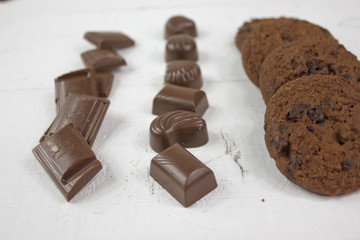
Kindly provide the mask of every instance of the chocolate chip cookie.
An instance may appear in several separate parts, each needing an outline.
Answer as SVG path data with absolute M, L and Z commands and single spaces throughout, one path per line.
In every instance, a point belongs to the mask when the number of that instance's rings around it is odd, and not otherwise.
M 284 44 L 297 41 L 310 39 L 317 40 L 328 39 L 334 41 L 336 41 L 329 32 L 325 29 L 306 21 L 289 18 L 280 18 L 278 19 L 272 19 L 254 20 L 254 24 L 250 23 L 249 28 L 244 26 L 244 29 L 251 29 L 249 33 L 239 34 L 244 37 L 239 37 L 239 39 L 246 38 L 242 45 L 240 43 L 240 47 L 242 54 L 242 61 L 245 72 L 253 83 L 257 86 L 259 86 L 259 76 L 261 65 L 268 54 L 274 49 Z
M 262 65 L 259 78 L 261 92 L 266 105 L 273 94 L 283 85 L 288 82 L 303 76 L 312 75 L 338 75 L 355 82 L 360 82 L 360 63 L 355 56 L 344 48 L 344 46 L 333 41 L 331 42 L 323 40 L 321 41 L 316 41 L 309 40 L 305 41 L 300 41 L 284 45 L 272 51 L 266 58 Z
M 326 195 L 336 195 L 349 193 L 360 189 L 360 85 L 351 81 L 347 81 L 340 76 L 314 75 L 303 77 L 295 81 L 291 81 L 284 85 L 276 92 L 268 103 L 265 118 L 265 141 L 271 157 L 275 159 L 276 165 L 282 174 L 299 186 L 315 193 Z

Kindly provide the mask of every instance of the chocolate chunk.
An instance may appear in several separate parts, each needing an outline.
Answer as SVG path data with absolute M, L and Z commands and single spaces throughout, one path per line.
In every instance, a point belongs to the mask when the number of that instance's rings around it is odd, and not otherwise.
M 129 47 L 134 45 L 135 43 L 132 39 L 125 35 L 125 34 L 117 32 L 86 32 L 84 36 L 85 39 L 94 44 L 100 49 L 111 48 L 124 48 Z
M 33 153 L 65 197 L 67 201 L 71 200 L 75 194 L 79 192 L 102 168 L 101 164 L 97 159 L 91 148 L 77 129 L 71 124 L 69 124 L 47 138 L 33 149 Z
M 188 207 L 206 195 L 217 187 L 216 179 L 212 170 L 210 169 L 179 144 L 175 144 L 173 145 L 157 155 L 152 159 L 150 167 L 150 176 L 169 192 L 175 199 L 185 207 Z
M 329 75 L 330 73 L 328 66 L 321 61 L 313 60 L 311 61 L 309 61 L 305 64 L 307 65 L 309 74 L 314 74 Z
M 306 126 L 308 130 L 308 131 L 313 132 L 315 131 L 313 130 L 315 130 L 313 126 Z
M 289 41 L 287 42 L 292 42 L 293 40 L 293 35 L 290 33 L 286 32 L 282 35 L 281 39 L 282 37 L 282 40 Z
M 168 63 L 166 69 L 165 77 L 164 82 L 169 84 L 173 84 L 181 86 L 193 88 L 200 89 L 202 85 L 202 77 L 200 67 L 195 62 L 188 60 L 175 60 Z
M 287 115 L 287 119 L 293 122 L 297 122 L 302 116 L 304 111 L 310 106 L 303 103 L 299 103 L 301 104 L 293 105 Z
M 98 72 L 103 71 L 108 71 L 114 68 L 116 68 L 120 66 L 126 65 L 126 61 L 112 49 L 94 49 L 96 50 L 92 50 L 82 53 L 81 56 L 83 61 L 86 67 L 96 69 L 94 70 Z
M 97 72 L 95 76 L 96 82 L 96 87 L 98 92 L 98 96 L 101 97 L 108 97 L 110 93 L 112 87 L 114 76 L 112 72 Z
M 355 162 L 353 158 L 351 158 L 341 163 L 342 169 L 342 171 L 346 171 L 344 172 L 352 170 L 355 166 Z
M 320 106 L 315 106 L 317 107 L 313 108 L 307 110 L 307 114 L 308 118 L 312 121 L 314 121 L 318 124 L 319 123 L 321 123 L 325 121 L 324 111 L 322 107 Z
M 172 36 L 175 35 L 182 34 L 186 34 L 196 38 L 197 34 L 195 23 L 192 20 L 182 16 L 174 16 L 167 21 L 165 28 L 165 38 L 167 39 Z
M 44 134 L 44 136 L 39 140 L 42 141 L 70 123 L 72 123 L 81 133 L 89 145 L 92 146 L 94 142 L 103 120 L 105 116 L 107 110 L 110 103 L 107 99 L 85 95 L 70 94 L 66 99 L 65 103 L 61 110 L 54 120 L 50 127 Z
M 275 139 L 270 142 L 270 146 L 274 147 L 278 153 L 286 156 L 289 153 L 290 147 L 288 140 L 282 137 L 277 136 Z
M 169 62 L 175 60 L 189 60 L 196 61 L 198 60 L 198 56 L 196 44 L 194 40 L 191 36 L 182 34 L 178 35 L 175 35 L 169 38 L 166 45 L 166 61 Z
M 57 114 L 61 109 L 64 104 L 66 98 L 69 93 L 76 93 L 94 96 L 98 96 L 98 93 L 96 87 L 95 72 L 91 69 L 83 69 L 76 71 L 72 72 L 62 75 L 55 79 L 55 93 L 56 97 L 55 99 L 57 110 Z
M 208 142 L 208 135 L 206 123 L 204 119 L 199 115 L 195 113 L 187 111 L 179 110 L 178 111 L 168 112 L 161 115 L 154 119 L 150 126 L 150 145 L 154 151 L 159 152 L 164 150 L 177 142 L 183 146 L 188 148 L 202 146 Z
M 153 106 L 152 113 L 158 115 L 168 112 L 179 110 L 191 111 L 196 113 L 200 115 L 203 115 L 209 105 L 207 99 L 205 92 L 201 91 L 201 90 L 184 87 L 168 84 L 170 85 L 165 85 L 163 89 L 156 95 L 153 101 Z

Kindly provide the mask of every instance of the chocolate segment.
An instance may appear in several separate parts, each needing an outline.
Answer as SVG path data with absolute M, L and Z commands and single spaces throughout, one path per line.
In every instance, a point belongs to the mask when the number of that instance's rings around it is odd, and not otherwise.
M 154 119 L 150 126 L 150 145 L 153 150 L 157 152 L 161 152 L 172 145 L 176 143 L 180 144 L 184 147 L 198 147 L 203 145 L 208 142 L 208 135 L 206 123 L 204 119 L 199 115 L 195 113 L 187 111 L 179 110 L 178 111 L 168 112 L 161 115 Z
M 178 35 L 175 35 L 169 38 L 166 45 L 166 61 L 169 62 L 175 60 L 189 60 L 196 61 L 198 60 L 198 56 L 196 44 L 194 40 L 191 36 L 182 34 Z
M 76 93 L 94 96 L 98 96 L 98 93 L 96 87 L 95 72 L 91 69 L 84 69 L 72 72 L 63 75 L 55 79 L 55 92 L 56 98 L 55 98 L 57 113 L 62 109 L 60 108 L 64 105 L 66 97 L 70 93 Z
M 77 193 L 102 169 L 102 165 L 97 159 L 91 148 L 77 129 L 71 124 L 69 124 L 57 132 L 47 138 L 33 149 L 33 153 L 65 197 L 67 201 L 70 201 L 74 196 Z
M 95 76 L 96 83 L 96 87 L 98 92 L 98 96 L 101 97 L 108 97 L 110 93 L 112 87 L 114 76 L 112 72 L 97 72 Z
M 202 77 L 200 67 L 194 61 L 186 60 L 176 60 L 172 61 L 167 64 L 165 76 L 164 81 L 165 83 L 177 85 L 187 87 L 199 89 L 201 88 L 203 83 L 202 81 Z
M 155 97 L 153 101 L 153 108 L 152 113 L 158 115 L 168 112 L 172 111 L 179 110 L 191 111 L 201 115 L 205 112 L 209 105 L 207 99 L 205 92 L 200 90 L 168 84 L 164 86 L 164 87 Z
M 217 187 L 215 176 L 211 169 L 210 169 L 179 144 L 174 144 L 153 158 L 151 162 L 150 171 L 150 176 L 169 192 L 175 199 L 185 207 L 188 207 L 206 195 Z
M 39 140 L 42 141 L 70 123 L 72 123 L 81 133 L 89 145 L 92 146 L 94 142 L 101 125 L 104 118 L 110 102 L 109 100 L 102 98 L 89 96 L 85 95 L 69 94 L 62 109 L 56 117 L 48 130 L 44 134 L 44 136 Z
M 126 61 L 112 49 L 94 49 L 96 50 L 92 50 L 82 53 L 81 56 L 83 61 L 86 67 L 95 69 L 96 72 L 104 71 L 108 71 L 114 68 L 116 68 L 120 66 L 126 65 Z
M 182 34 L 186 34 L 196 38 L 197 34 L 195 23 L 192 20 L 182 16 L 174 16 L 167 21 L 165 28 L 165 37 L 166 39 L 174 35 Z
M 85 39 L 94 44 L 100 49 L 111 48 L 124 48 L 129 47 L 134 45 L 135 43 L 132 39 L 125 35 L 125 34 L 117 32 L 86 32 L 84 36 Z

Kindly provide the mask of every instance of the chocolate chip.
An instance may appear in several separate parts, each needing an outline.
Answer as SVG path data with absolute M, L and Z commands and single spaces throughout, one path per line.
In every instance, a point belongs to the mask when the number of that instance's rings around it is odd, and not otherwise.
M 297 157 L 295 157 L 290 160 L 289 168 L 293 170 L 295 170 L 302 166 L 302 162 L 301 158 Z
M 329 34 L 329 31 L 326 29 L 321 27 L 322 32 L 325 34 Z
M 360 75 L 358 75 L 357 80 L 359 83 L 360 81 Z
M 301 104 L 293 105 L 287 115 L 287 118 L 289 121 L 296 122 L 302 117 L 303 113 L 303 112 L 310 106 L 303 103 L 299 103 Z
M 288 141 L 284 138 L 277 136 L 275 139 L 270 142 L 270 146 L 274 147 L 277 151 L 278 153 L 287 156 L 290 150 L 290 146 Z
M 314 132 L 314 127 L 310 126 L 307 126 L 308 131 L 313 132 Z
M 316 124 L 321 123 L 325 121 L 324 111 L 322 107 L 321 106 L 317 106 L 314 108 L 308 109 L 307 111 L 307 115 L 310 120 L 316 122 Z
M 264 131 L 267 131 L 267 123 L 264 123 L 264 127 L 263 125 Z
M 287 32 L 286 32 L 282 35 L 281 39 L 282 37 L 282 40 L 285 40 L 291 42 L 293 41 L 293 35 Z
M 293 60 L 291 62 L 292 70 L 294 70 L 298 68 L 300 64 L 297 62 Z
M 308 73 L 311 74 L 316 74 L 329 75 L 330 72 L 328 66 L 322 63 L 322 61 L 314 60 L 310 61 L 309 60 L 306 64 L 308 68 Z
M 355 162 L 353 158 L 351 158 L 341 163 L 342 169 L 342 171 L 349 171 L 355 167 Z
M 346 74 L 342 76 L 344 77 L 344 78 L 348 80 L 352 80 L 352 76 L 348 74 Z

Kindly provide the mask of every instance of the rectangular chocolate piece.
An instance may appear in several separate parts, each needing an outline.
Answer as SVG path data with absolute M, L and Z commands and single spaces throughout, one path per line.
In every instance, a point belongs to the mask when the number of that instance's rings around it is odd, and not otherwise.
M 105 71 L 109 71 L 113 69 L 121 66 L 126 65 L 126 61 L 112 49 L 97 49 L 93 50 L 87 51 L 81 54 L 82 59 L 84 63 L 87 68 L 93 68 L 97 72 Z
M 98 96 L 101 97 L 108 97 L 110 93 L 112 87 L 114 76 L 112 72 L 97 72 L 95 76 L 96 82 L 96 87 L 98 92 Z
M 71 124 L 64 127 L 57 132 L 47 138 L 33 149 L 33 153 L 65 197 L 68 202 L 102 169 L 102 165 L 97 159 L 91 148 L 77 129 Z
M 207 99 L 205 92 L 201 90 L 169 84 L 164 86 L 164 87 L 155 97 L 153 101 L 153 108 L 152 113 L 157 115 L 161 115 L 163 113 L 178 110 L 192 111 L 200 115 L 203 115 L 209 105 Z
M 85 95 L 74 94 L 70 93 L 66 99 L 65 103 L 61 110 L 56 117 L 48 130 L 44 134 L 44 136 L 39 140 L 41 141 L 55 133 L 68 124 L 71 123 L 79 130 L 89 145 L 92 146 L 94 142 L 103 120 L 110 103 L 107 99 Z
M 124 48 L 132 46 L 135 44 L 134 40 L 133 40 L 124 34 L 119 32 L 86 32 L 84 36 L 85 39 L 94 44 L 100 49 L 111 48 Z
M 58 114 L 65 102 L 66 98 L 69 93 L 76 93 L 88 95 L 93 96 L 99 96 L 96 87 L 95 72 L 91 69 L 84 69 L 72 72 L 63 75 L 55 79 L 55 92 L 56 98 L 55 100 Z
M 150 171 L 150 176 L 169 192 L 175 199 L 185 207 L 188 207 L 206 195 L 217 187 L 216 179 L 212 170 L 205 165 L 179 144 L 176 143 L 153 158 L 151 162 Z

